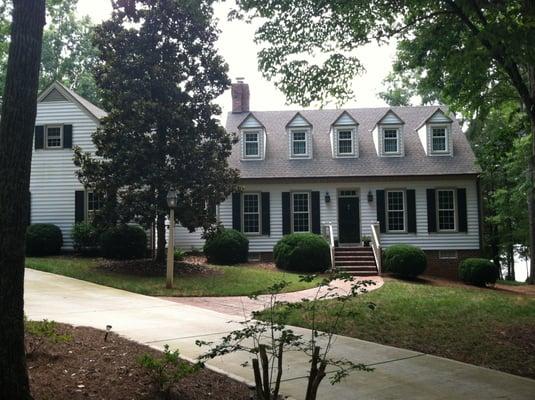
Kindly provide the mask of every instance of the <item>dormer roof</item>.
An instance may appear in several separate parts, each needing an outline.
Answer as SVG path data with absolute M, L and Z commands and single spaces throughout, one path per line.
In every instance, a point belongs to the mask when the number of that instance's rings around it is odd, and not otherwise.
M 353 126 L 358 125 L 358 123 L 347 111 L 343 111 L 333 123 L 332 125 L 335 126 Z
M 243 120 L 238 126 L 238 129 L 251 128 L 264 128 L 264 125 L 256 118 L 252 112 L 249 112 Z
M 418 126 L 416 130 L 420 129 L 423 125 L 430 123 L 452 123 L 453 121 L 440 107 L 436 106 L 429 116 L 424 119 Z
M 290 120 L 286 125 L 286 127 L 310 127 L 313 125 L 299 112 L 297 112 Z
M 377 121 L 377 125 L 386 125 L 390 124 L 395 125 L 401 125 L 406 123 L 391 109 L 388 109 L 382 117 Z

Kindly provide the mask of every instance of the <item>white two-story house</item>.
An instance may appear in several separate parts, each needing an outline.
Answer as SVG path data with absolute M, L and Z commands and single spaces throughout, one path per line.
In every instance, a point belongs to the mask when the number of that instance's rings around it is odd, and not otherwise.
M 478 168 L 470 146 L 456 119 L 443 107 L 436 106 L 285 111 L 253 111 L 249 109 L 249 87 L 244 81 L 232 84 L 232 110 L 227 117 L 226 128 L 240 137 L 228 162 L 240 170 L 242 191 L 231 196 L 217 207 L 217 216 L 224 226 L 242 231 L 249 239 L 251 258 L 269 258 L 276 243 L 283 235 L 293 232 L 310 232 L 322 234 L 331 230 L 337 245 L 342 248 L 360 243 L 363 236 L 377 237 L 383 248 L 396 243 L 408 243 L 422 248 L 428 256 L 428 273 L 455 278 L 460 259 L 480 255 L 481 243 Z M 72 145 L 79 145 L 85 151 L 94 151 L 91 135 L 105 112 L 59 84 L 54 84 L 39 97 L 35 146 L 32 164 L 32 222 L 51 222 L 62 228 L 66 247 L 71 246 L 70 231 L 75 221 L 82 220 L 99 206 L 91 194 L 86 192 L 74 175 L 75 168 L 72 162 Z M 203 246 L 200 232 L 190 233 L 180 226 L 175 233 L 175 245 L 186 250 Z M 372 226 L 376 226 L 376 235 L 372 235 Z

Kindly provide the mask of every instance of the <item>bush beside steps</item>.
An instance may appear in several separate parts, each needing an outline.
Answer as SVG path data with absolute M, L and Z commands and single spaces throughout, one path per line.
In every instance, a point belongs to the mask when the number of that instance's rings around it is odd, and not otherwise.
M 489 284 L 495 284 L 497 279 L 497 271 L 495 266 L 490 260 L 479 258 L 469 258 L 462 261 L 459 266 L 459 278 L 464 282 L 476 286 L 483 287 Z
M 60 254 L 63 243 L 63 238 L 61 230 L 59 227 L 53 224 L 46 224 L 33 224 L 28 227 L 26 237 L 26 254 L 30 256 L 47 256 Z
M 277 267 L 286 270 L 298 272 L 323 272 L 330 268 L 330 249 L 328 244 L 322 236 L 310 233 L 294 233 L 285 236 L 276 243 L 273 252 L 274 260 Z
M 423 273 L 426 269 L 427 265 L 427 261 L 425 253 L 419 248 L 412 245 L 404 244 L 400 244 L 396 245 L 392 245 L 385 250 L 384 257 L 384 270 L 386 271 L 405 278 L 414 278 Z

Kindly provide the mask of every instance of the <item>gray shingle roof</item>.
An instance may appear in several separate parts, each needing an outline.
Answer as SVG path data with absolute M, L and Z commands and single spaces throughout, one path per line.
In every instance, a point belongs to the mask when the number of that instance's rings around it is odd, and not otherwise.
M 289 160 L 286 124 L 296 115 L 297 111 L 266 111 L 252 112 L 255 118 L 266 127 L 267 137 L 265 160 L 254 160 L 241 161 L 240 146 L 235 144 L 229 162 L 232 167 L 240 169 L 241 178 L 279 178 L 393 176 L 478 174 L 480 170 L 476 163 L 475 157 L 468 141 L 456 120 L 452 115 L 453 156 L 427 156 L 415 130 L 437 111 L 438 106 L 416 106 L 418 107 L 366 108 L 339 110 L 328 109 L 322 110 L 302 110 L 298 112 L 312 124 L 312 135 L 313 159 Z M 390 108 L 405 122 L 403 131 L 405 151 L 405 157 L 378 157 L 372 138 L 372 132 L 378 122 Z M 330 130 L 333 123 L 346 110 L 358 123 L 359 158 L 333 158 L 330 140 Z M 237 133 L 239 125 L 250 113 L 229 113 L 226 126 L 229 132 Z M 441 107 L 446 114 L 447 110 Z

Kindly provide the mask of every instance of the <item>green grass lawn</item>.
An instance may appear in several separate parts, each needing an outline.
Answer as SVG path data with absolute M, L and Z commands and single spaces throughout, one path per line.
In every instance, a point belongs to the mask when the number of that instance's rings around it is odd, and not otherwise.
M 525 376 L 535 378 L 535 297 L 508 294 L 490 289 L 482 289 L 459 286 L 436 286 L 387 279 L 384 287 L 348 302 L 337 333 L 370 341 L 432 354 Z M 330 300 L 319 303 L 319 329 L 325 329 L 327 321 L 332 320 L 333 307 L 339 306 L 340 302 Z M 290 310 L 287 324 L 310 328 L 311 320 L 310 311 Z M 376 304 L 375 311 L 366 306 L 370 301 Z
M 146 295 L 161 296 L 222 296 L 247 295 L 259 292 L 265 292 L 268 287 L 283 280 L 291 283 L 286 289 L 287 292 L 305 289 L 315 286 L 315 283 L 299 282 L 299 274 L 290 273 L 247 265 L 241 266 L 206 266 L 204 273 L 180 273 L 180 265 L 175 265 L 174 289 L 165 289 L 165 275 L 157 276 L 147 276 L 109 271 L 100 267 L 104 261 L 100 259 L 66 257 L 45 257 L 41 258 L 26 258 L 26 267 L 34 269 L 57 274 Z

